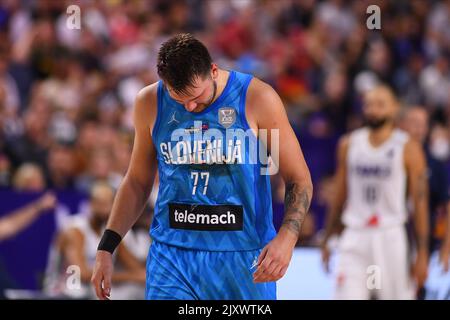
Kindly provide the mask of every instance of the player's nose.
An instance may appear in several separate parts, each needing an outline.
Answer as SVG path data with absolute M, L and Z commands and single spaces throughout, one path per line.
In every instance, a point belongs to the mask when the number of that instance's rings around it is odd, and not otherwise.
M 197 107 L 197 103 L 193 102 L 189 102 L 185 104 L 184 105 L 185 109 L 190 112 L 191 112 Z

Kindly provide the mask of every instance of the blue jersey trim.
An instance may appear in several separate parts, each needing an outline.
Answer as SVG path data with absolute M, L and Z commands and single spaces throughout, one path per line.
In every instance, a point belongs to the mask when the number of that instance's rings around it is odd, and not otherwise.
M 160 119 L 162 115 L 162 108 L 163 90 L 163 86 L 162 81 L 158 81 L 157 96 L 157 113 L 155 122 L 154 126 L 152 130 L 152 139 L 155 144 L 157 142 L 154 140 L 155 134 L 156 134 L 158 129 L 159 129 Z
M 254 166 L 254 173 L 253 171 L 254 177 L 254 190 L 255 194 L 254 197 L 255 217 L 255 226 L 256 230 L 258 230 L 260 218 L 259 215 L 265 213 L 261 213 L 259 193 L 259 188 L 258 184 L 259 180 L 260 168 L 259 162 L 258 164 Z M 264 244 L 260 234 L 257 231 L 257 235 L 259 238 L 259 242 L 263 248 Z
M 248 75 L 243 81 L 241 95 L 239 103 L 239 110 L 241 121 L 244 126 L 246 130 L 250 130 L 255 138 L 257 137 L 251 128 L 247 120 L 246 113 L 246 98 L 249 86 L 253 77 L 252 75 Z M 258 185 L 259 183 L 260 167 L 259 163 L 254 166 L 253 172 L 254 180 L 253 186 L 254 190 L 254 200 L 255 214 L 256 212 L 255 219 L 255 223 L 256 229 L 260 219 L 258 216 L 261 212 L 261 200 L 258 192 L 260 189 Z M 259 237 L 259 241 L 261 248 L 265 245 L 264 240 L 258 232 L 257 235 Z
M 246 116 L 246 112 L 245 108 L 246 104 L 246 97 L 248 89 L 248 87 L 250 83 L 253 78 L 253 76 L 249 75 L 244 81 L 243 85 L 242 86 L 242 90 L 240 99 L 239 104 L 239 111 L 241 119 L 242 122 L 245 127 L 246 130 L 251 129 L 247 120 Z

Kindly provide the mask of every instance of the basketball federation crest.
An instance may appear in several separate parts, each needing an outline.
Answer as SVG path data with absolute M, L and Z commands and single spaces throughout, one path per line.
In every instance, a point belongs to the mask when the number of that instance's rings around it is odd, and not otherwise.
M 232 126 L 235 123 L 236 119 L 236 110 L 232 107 L 223 107 L 218 110 L 218 121 L 223 127 L 228 128 Z

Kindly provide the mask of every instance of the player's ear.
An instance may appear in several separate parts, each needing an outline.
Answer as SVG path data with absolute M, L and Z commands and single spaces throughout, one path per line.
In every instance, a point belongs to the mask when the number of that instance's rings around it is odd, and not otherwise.
M 216 63 L 211 63 L 211 76 L 213 80 L 217 79 L 218 75 L 218 67 Z

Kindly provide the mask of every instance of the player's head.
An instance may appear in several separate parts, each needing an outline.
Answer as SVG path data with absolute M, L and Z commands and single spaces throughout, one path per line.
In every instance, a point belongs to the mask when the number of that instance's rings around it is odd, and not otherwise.
M 370 129 L 376 130 L 385 126 L 393 125 L 399 108 L 399 103 L 392 89 L 384 85 L 380 85 L 371 90 L 367 91 L 364 96 L 363 107 L 363 112 L 366 124 Z
M 43 191 L 46 187 L 45 179 L 42 170 L 38 165 L 31 163 L 23 163 L 17 170 L 13 178 L 13 185 L 16 190 L 25 191 Z
M 111 211 L 114 197 L 114 191 L 112 187 L 108 184 L 104 182 L 95 182 L 91 189 L 90 196 L 90 206 L 92 218 L 97 220 L 97 221 L 102 223 L 106 222 Z
M 427 111 L 423 107 L 417 106 L 413 106 L 415 107 L 411 107 L 406 111 L 402 120 L 402 125 L 405 130 L 409 133 L 412 138 L 421 143 L 424 143 L 428 134 L 429 126 L 429 119 Z
M 217 86 L 216 80 L 218 76 L 218 69 L 217 65 L 213 63 L 207 48 L 190 34 L 184 33 L 175 36 L 164 42 L 159 51 L 157 63 L 157 71 L 172 98 L 183 105 L 189 112 L 198 112 L 202 110 L 212 102 L 216 94 Z

